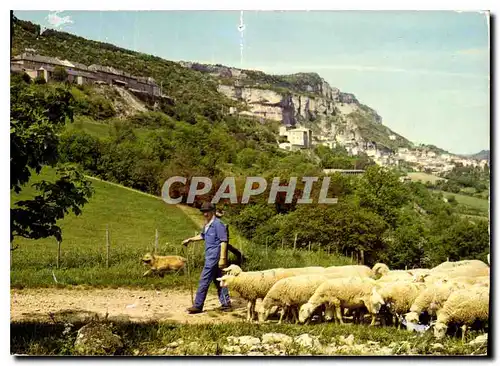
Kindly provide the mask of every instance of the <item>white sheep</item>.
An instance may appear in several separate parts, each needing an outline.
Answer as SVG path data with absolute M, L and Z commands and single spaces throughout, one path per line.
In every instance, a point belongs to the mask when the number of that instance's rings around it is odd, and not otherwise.
M 348 278 L 342 278 L 330 279 L 321 284 L 315 291 L 305 304 L 300 308 L 299 315 L 299 321 L 303 322 L 308 319 L 317 307 L 326 304 L 335 310 L 335 314 L 338 321 L 343 324 L 342 314 L 344 308 L 351 309 L 357 309 L 366 307 L 372 316 L 371 326 L 375 324 L 375 316 L 379 311 L 384 302 L 377 290 L 377 282 L 370 278 L 354 277 Z
M 444 279 L 444 282 L 453 283 L 463 283 L 468 285 L 489 286 L 490 280 L 490 276 L 459 276 L 457 277 L 453 277 L 448 279 Z
M 471 266 L 465 265 L 463 266 L 455 267 L 445 270 L 441 270 L 433 273 L 425 278 L 425 283 L 433 283 L 443 281 L 447 281 L 451 280 L 455 278 L 461 278 L 468 277 L 468 278 L 481 277 L 482 278 L 490 276 L 490 268 L 488 267 L 475 266 L 473 265 Z
M 430 284 L 422 291 L 419 294 L 414 300 L 409 310 L 409 313 L 405 314 L 405 319 L 407 323 L 407 328 L 411 328 L 419 322 L 419 314 L 426 311 L 430 316 L 434 316 L 437 310 L 439 310 L 452 292 L 456 290 L 465 288 L 468 286 L 464 283 L 448 282 L 443 283 L 436 283 Z
M 397 282 L 387 283 L 382 287 L 378 291 L 387 306 L 389 313 L 393 315 L 394 324 L 398 324 L 398 330 L 401 326 L 400 317 L 409 311 L 414 301 L 425 288 L 425 284 L 412 282 L 398 281 Z
M 221 270 L 226 274 L 236 276 L 240 274 L 241 273 L 269 273 L 275 271 L 281 270 L 282 268 L 271 269 L 259 271 L 255 271 L 243 272 L 243 270 L 238 265 L 232 264 L 227 267 Z
M 453 292 L 446 301 L 441 309 L 437 313 L 437 320 L 434 325 L 434 334 L 436 338 L 441 338 L 445 336 L 449 323 L 462 324 L 462 340 L 464 340 L 468 326 L 472 325 L 476 321 L 487 321 L 489 316 L 489 287 L 473 286 L 469 288 Z
M 479 260 L 464 260 L 460 261 L 454 262 L 447 261 L 442 263 L 435 267 L 430 270 L 431 274 L 433 274 L 437 272 L 446 271 L 447 271 L 454 268 L 465 267 L 488 268 L 487 264 Z
M 381 282 L 407 281 L 422 282 L 424 278 L 430 274 L 430 270 L 426 269 L 419 268 L 411 270 L 390 270 L 386 264 L 382 263 L 378 263 L 373 266 L 372 270 L 373 274 L 372 278 L 374 278 Z
M 346 265 L 344 266 L 333 266 L 325 268 L 325 273 L 329 274 L 338 273 L 342 274 L 344 278 L 345 277 L 349 277 L 353 276 L 360 277 L 373 277 L 374 273 L 370 268 L 364 265 Z
M 253 320 L 255 316 L 255 308 L 257 299 L 261 299 L 265 297 L 267 293 L 271 288 L 279 279 L 274 272 L 274 271 L 253 272 L 242 272 L 237 275 L 225 275 L 217 279 L 220 283 L 222 287 L 228 287 L 230 290 L 238 292 L 243 299 L 247 300 L 247 321 Z
M 294 312 L 296 307 L 301 305 L 307 302 L 317 288 L 325 281 L 329 279 L 328 275 L 323 275 L 313 274 L 311 275 L 301 275 L 282 279 L 274 284 L 267 294 L 257 310 L 260 323 L 261 322 L 265 322 L 267 319 L 273 306 L 279 306 L 285 308 L 279 321 L 281 323 L 283 316 L 287 309 L 291 307 Z

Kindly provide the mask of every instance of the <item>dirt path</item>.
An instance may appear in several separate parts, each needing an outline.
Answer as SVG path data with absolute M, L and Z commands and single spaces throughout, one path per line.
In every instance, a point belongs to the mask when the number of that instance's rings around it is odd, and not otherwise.
M 20 321 L 51 321 L 51 314 L 57 320 L 73 321 L 87 318 L 95 313 L 102 317 L 108 312 L 109 319 L 125 320 L 137 322 L 144 322 L 153 320 L 174 321 L 184 323 L 216 323 L 232 321 L 241 321 L 246 313 L 246 305 L 241 299 L 233 298 L 233 311 L 224 313 L 217 310 L 220 305 L 216 296 L 209 293 L 206 300 L 204 312 L 199 314 L 191 315 L 186 312 L 187 308 L 191 306 L 191 297 L 189 292 L 174 290 L 165 290 L 159 291 L 121 288 L 117 289 L 66 289 L 45 288 L 41 289 L 11 289 L 11 322 Z

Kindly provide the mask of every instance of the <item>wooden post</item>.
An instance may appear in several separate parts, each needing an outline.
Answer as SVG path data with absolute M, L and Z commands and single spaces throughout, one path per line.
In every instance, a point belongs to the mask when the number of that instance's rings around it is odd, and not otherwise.
M 298 234 L 297 233 L 295 234 L 294 243 L 293 250 L 295 251 L 296 250 L 296 246 L 297 238 Z
M 353 262 L 353 252 L 351 252 L 351 265 Z
M 405 265 L 405 272 L 407 269 L 407 265 Z
M 61 248 L 61 241 L 58 240 L 57 242 L 58 244 L 58 250 L 57 255 L 56 268 L 59 269 L 60 267 Z
M 360 251 L 361 259 L 361 264 L 364 265 L 364 250 L 362 250 Z
M 110 249 L 109 232 L 109 227 L 107 223 L 106 228 L 106 268 L 109 268 L 109 253 Z
M 191 244 L 193 246 L 192 253 L 193 251 L 192 256 L 192 258 L 195 258 L 197 254 L 197 249 L 196 251 L 198 244 L 198 242 L 193 242 L 195 243 Z M 199 234 L 196 230 L 194 236 L 200 235 Z M 204 226 L 203 229 L 204 231 Z
M 158 243 L 159 239 L 158 230 L 157 228 L 155 231 L 155 241 L 154 254 L 157 254 L 158 250 Z

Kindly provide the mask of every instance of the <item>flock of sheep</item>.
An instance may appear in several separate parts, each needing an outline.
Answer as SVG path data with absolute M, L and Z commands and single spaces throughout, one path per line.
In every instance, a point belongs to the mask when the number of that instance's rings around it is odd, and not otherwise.
M 355 322 L 360 322 L 367 313 L 371 318 L 371 325 L 375 325 L 377 319 L 382 326 L 392 322 L 399 327 L 404 323 L 409 330 L 433 326 L 436 338 L 443 338 L 451 324 L 463 327 L 462 340 L 469 326 L 488 323 L 489 314 L 489 299 L 490 267 L 480 260 L 465 260 L 456 262 L 445 262 L 431 269 L 391 270 L 384 263 L 377 263 L 372 268 L 362 265 L 335 266 L 329 267 L 281 268 L 260 271 L 244 272 L 236 264 L 224 269 L 225 274 L 218 279 L 222 286 L 237 292 L 247 302 L 247 321 L 265 322 L 270 316 L 280 311 L 280 324 L 285 317 L 302 323 L 307 322 L 315 315 L 327 321 L 336 320 L 343 324 L 346 316 L 351 316 Z M 426 316 L 430 321 L 427 326 L 422 325 Z

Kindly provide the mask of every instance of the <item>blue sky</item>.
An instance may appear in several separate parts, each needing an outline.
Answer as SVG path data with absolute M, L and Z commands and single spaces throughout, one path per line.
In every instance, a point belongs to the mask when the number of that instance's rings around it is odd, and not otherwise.
M 184 60 L 223 64 L 231 66 L 256 69 L 277 74 L 300 72 L 316 72 L 333 86 L 356 95 L 361 102 L 375 109 L 382 117 L 385 125 L 415 142 L 433 144 L 454 153 L 473 153 L 489 148 L 490 122 L 488 25 L 486 16 L 480 13 L 436 12 L 337 11 L 285 12 L 245 11 L 243 16 L 246 28 L 243 33 L 243 60 L 240 59 L 240 34 L 237 28 L 240 21 L 240 12 L 220 11 L 102 11 L 64 11 L 48 19 L 49 11 L 16 11 L 15 16 L 47 26 L 60 22 L 59 29 L 90 39 L 105 41 L 122 47 L 156 55 L 173 61 Z

